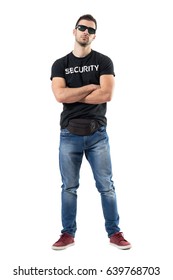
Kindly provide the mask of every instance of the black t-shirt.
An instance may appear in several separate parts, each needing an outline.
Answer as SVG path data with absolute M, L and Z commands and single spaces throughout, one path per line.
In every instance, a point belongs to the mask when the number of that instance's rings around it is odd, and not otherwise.
M 51 80 L 55 77 L 61 77 L 65 79 L 67 87 L 74 88 L 84 86 L 90 84 L 100 84 L 100 76 L 106 74 L 110 74 L 114 75 L 114 67 L 112 61 L 109 57 L 102 54 L 93 50 L 86 56 L 81 58 L 79 58 L 74 56 L 72 52 L 61 58 L 55 61 L 52 66 L 51 73 Z M 98 120 L 101 125 L 107 125 L 106 114 L 106 103 L 98 104 L 88 104 L 77 102 L 73 103 L 63 103 L 63 110 L 61 114 L 60 124 L 61 128 L 65 128 L 67 126 L 70 119 L 79 118 L 93 119 Z

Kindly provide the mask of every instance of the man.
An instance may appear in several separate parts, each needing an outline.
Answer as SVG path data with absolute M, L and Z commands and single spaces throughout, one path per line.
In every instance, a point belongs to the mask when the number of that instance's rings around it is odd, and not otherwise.
M 91 167 L 96 185 L 101 197 L 102 206 L 105 223 L 105 228 L 110 239 L 110 244 L 122 249 L 127 249 L 131 248 L 131 244 L 124 238 L 119 226 L 119 216 L 117 206 L 115 190 L 112 178 L 112 171 L 109 144 L 108 136 L 106 130 L 107 120 L 105 116 L 106 112 L 106 103 L 111 100 L 114 86 L 114 73 L 113 64 L 110 58 L 91 49 L 91 44 L 96 36 L 97 22 L 91 15 L 87 14 L 80 17 L 77 22 L 73 31 L 75 39 L 74 50 L 67 55 L 55 61 L 52 66 L 51 76 L 53 92 L 57 101 L 63 104 L 63 110 L 61 114 L 60 124 L 61 128 L 59 154 L 59 162 L 62 181 L 62 228 L 60 239 L 52 245 L 52 249 L 59 250 L 74 245 L 74 239 L 76 230 L 77 194 L 77 190 L 79 186 L 79 173 L 84 153 Z

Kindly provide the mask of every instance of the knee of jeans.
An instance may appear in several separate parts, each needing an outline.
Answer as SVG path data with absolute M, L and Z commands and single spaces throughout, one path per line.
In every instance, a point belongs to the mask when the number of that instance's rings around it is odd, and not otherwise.
M 101 195 L 110 196 L 114 196 L 115 194 L 115 187 L 113 185 L 106 188 L 105 186 L 98 186 L 96 183 L 96 186 L 98 190 Z
M 114 197 L 115 195 L 115 191 L 113 189 L 109 189 L 111 190 L 101 192 L 102 195 L 109 197 Z
M 76 194 L 77 192 L 77 188 L 78 190 L 79 185 L 73 186 L 63 184 L 62 187 L 62 191 L 67 192 L 72 194 Z

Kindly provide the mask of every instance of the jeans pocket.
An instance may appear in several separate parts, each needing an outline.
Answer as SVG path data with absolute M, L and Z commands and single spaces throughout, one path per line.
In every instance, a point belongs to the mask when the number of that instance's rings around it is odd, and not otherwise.
M 106 132 L 106 126 L 100 126 L 98 130 L 98 132 L 102 133 L 105 132 Z
M 66 128 L 64 128 L 60 130 L 60 135 L 63 136 L 68 136 L 70 133 L 68 129 Z

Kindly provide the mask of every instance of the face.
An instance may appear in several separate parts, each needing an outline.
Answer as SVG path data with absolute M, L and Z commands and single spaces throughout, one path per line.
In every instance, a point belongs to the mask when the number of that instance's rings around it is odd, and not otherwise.
M 95 38 L 97 36 L 94 34 L 90 34 L 88 30 L 89 29 L 87 29 L 83 31 L 77 29 L 79 28 L 75 29 L 74 28 L 73 32 L 76 41 L 79 45 L 84 46 L 90 45 Z M 84 20 L 80 20 L 80 23 L 79 21 L 78 25 L 82 25 L 93 28 L 95 29 L 96 27 L 95 28 L 95 23 L 92 21 Z

